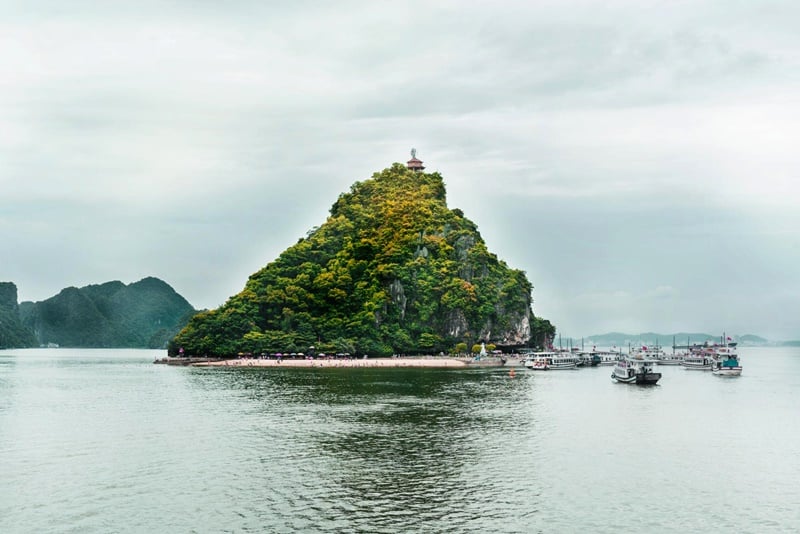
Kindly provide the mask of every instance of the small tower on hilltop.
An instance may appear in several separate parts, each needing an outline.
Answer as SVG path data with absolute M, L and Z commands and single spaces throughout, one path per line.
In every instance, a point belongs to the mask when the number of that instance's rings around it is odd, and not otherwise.
M 416 149 L 412 147 L 411 152 L 412 159 L 407 162 L 407 168 L 413 171 L 418 172 L 422 172 L 425 168 L 422 161 L 416 158 Z

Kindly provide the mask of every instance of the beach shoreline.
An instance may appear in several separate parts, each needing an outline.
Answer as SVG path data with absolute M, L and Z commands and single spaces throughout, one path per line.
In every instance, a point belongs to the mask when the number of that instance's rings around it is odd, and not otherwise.
M 248 358 L 192 363 L 191 366 L 198 367 L 257 367 L 280 368 L 462 368 L 460 369 L 493 366 L 502 366 L 503 362 L 474 361 L 470 358 L 440 357 L 404 357 L 400 358 L 337 359 L 328 359 L 324 358 L 316 359 L 252 359 Z

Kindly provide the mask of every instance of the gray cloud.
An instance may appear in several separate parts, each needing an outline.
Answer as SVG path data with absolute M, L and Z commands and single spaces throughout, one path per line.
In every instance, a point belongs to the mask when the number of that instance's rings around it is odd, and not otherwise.
M 722 330 L 797 339 L 799 239 L 794 205 L 800 161 L 793 144 L 800 126 L 797 3 L 693 2 L 547 2 L 344 4 L 237 2 L 229 3 L 144 1 L 131 8 L 95 2 L 3 4 L 0 13 L 0 242 L 4 243 L 0 278 L 17 282 L 22 299 L 42 300 L 67 286 L 159 275 L 200 308 L 216 306 L 242 287 L 247 276 L 270 261 L 311 227 L 322 223 L 339 193 L 418 148 L 429 169 L 443 172 L 450 202 L 477 222 L 492 251 L 531 275 L 537 312 L 552 319 L 564 333 L 578 337 L 606 330 Z

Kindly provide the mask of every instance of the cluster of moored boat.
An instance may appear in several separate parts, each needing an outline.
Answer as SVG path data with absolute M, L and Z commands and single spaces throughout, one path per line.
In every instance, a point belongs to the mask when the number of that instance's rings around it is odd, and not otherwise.
M 537 352 L 530 353 L 521 361 L 524 366 L 532 370 L 548 370 L 577 369 L 581 367 L 613 366 L 611 377 L 616 382 L 642 384 L 657 384 L 661 377 L 661 373 L 655 371 L 655 365 L 680 365 L 687 369 L 709 371 L 718 376 L 741 376 L 742 368 L 736 349 L 736 344 L 724 342 L 720 344 L 711 344 L 695 345 L 680 353 L 667 354 L 659 347 L 645 347 L 630 349 L 626 354 L 621 350 L 600 351 L 593 349 L 589 351 L 580 350 Z

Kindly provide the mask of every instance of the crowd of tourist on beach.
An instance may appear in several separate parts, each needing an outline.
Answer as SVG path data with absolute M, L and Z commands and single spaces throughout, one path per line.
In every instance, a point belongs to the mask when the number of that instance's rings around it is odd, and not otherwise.
M 221 366 L 250 367 L 279 367 L 283 366 L 294 367 L 449 367 L 462 367 L 467 365 L 465 359 L 446 357 L 423 356 L 419 357 L 403 357 L 396 355 L 390 358 L 370 358 L 366 355 L 355 357 L 351 355 L 343 356 L 329 355 L 331 356 L 289 355 L 288 359 L 278 355 L 263 357 L 242 357 L 238 359 L 229 359 L 213 362 L 203 362 L 192 365 L 215 367 Z
M 341 353 L 280 353 L 240 353 L 232 358 L 208 357 L 189 357 L 181 350 L 178 357 L 157 359 L 154 363 L 164 363 L 172 365 L 187 365 L 208 367 L 231 366 L 270 367 L 274 366 L 309 367 L 460 367 L 465 365 L 476 366 L 484 366 L 491 365 L 493 360 L 498 360 L 497 365 L 516 365 L 520 358 L 521 354 L 446 354 L 442 352 L 435 354 L 412 355 L 401 353 L 394 354 L 390 357 L 371 357 L 366 354 L 358 355 L 345 352 Z

